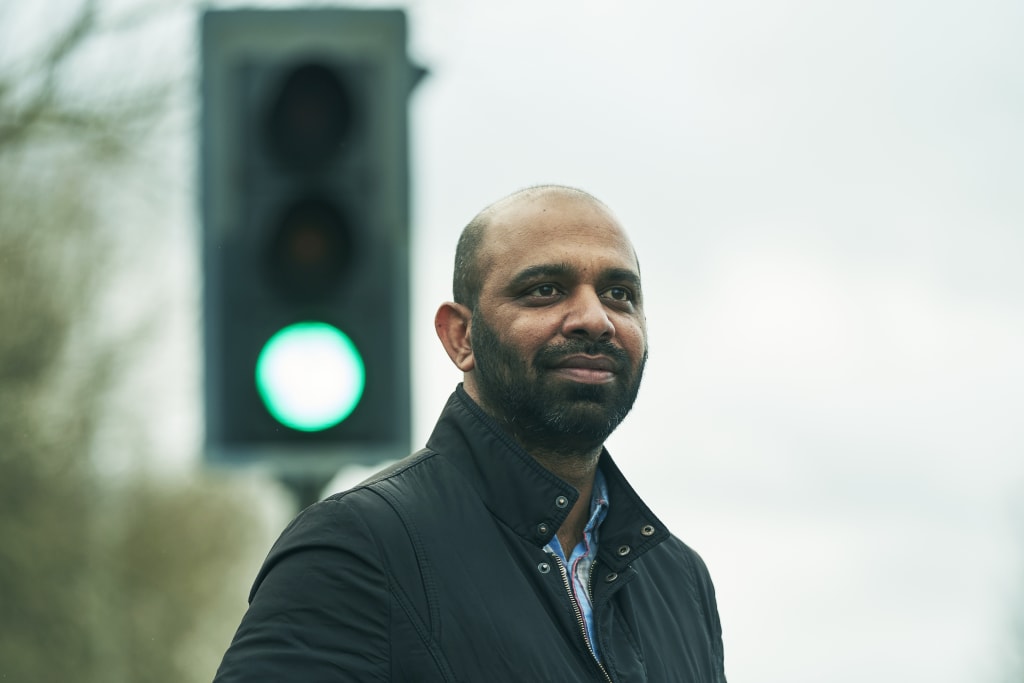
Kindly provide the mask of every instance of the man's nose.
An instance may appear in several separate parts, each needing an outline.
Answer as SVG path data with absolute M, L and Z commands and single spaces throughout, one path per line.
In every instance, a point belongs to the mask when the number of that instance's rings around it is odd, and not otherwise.
M 608 310 L 598 293 L 591 289 L 583 289 L 574 293 L 567 302 L 568 308 L 563 324 L 563 334 L 568 337 L 584 337 L 592 339 L 609 339 L 614 336 L 615 328 L 608 314 Z

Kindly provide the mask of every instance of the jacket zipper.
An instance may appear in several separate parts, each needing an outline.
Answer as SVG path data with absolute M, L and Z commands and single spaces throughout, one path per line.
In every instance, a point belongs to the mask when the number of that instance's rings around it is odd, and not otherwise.
M 562 561 L 555 553 L 550 554 L 558 566 L 563 581 L 563 585 L 567 593 L 574 610 L 577 623 L 588 651 L 600 670 L 607 683 L 613 683 L 612 679 L 603 665 L 598 659 L 588 636 L 582 610 L 573 592 L 567 569 Z M 588 583 L 588 595 L 592 597 L 593 565 L 592 563 Z

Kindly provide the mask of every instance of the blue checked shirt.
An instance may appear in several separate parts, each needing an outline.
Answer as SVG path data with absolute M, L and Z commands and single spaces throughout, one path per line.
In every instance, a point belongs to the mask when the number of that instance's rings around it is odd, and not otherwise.
M 599 527 L 606 517 L 609 507 L 607 485 L 603 474 L 599 469 L 596 473 L 591 501 L 589 519 L 585 527 L 583 540 L 572 549 L 571 555 L 567 558 L 556 535 L 543 549 L 558 556 L 566 568 L 570 579 L 573 595 L 581 610 L 586 628 L 586 637 L 596 658 L 599 658 L 597 642 L 594 638 L 593 610 L 588 589 L 591 567 L 597 554 Z

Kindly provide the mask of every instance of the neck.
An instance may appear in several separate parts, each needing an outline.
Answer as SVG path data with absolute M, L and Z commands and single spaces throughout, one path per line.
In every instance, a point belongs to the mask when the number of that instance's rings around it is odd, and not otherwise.
M 582 492 L 582 488 L 592 486 L 602 448 L 600 447 L 588 451 L 570 453 L 535 447 L 527 447 L 527 452 L 546 469 Z

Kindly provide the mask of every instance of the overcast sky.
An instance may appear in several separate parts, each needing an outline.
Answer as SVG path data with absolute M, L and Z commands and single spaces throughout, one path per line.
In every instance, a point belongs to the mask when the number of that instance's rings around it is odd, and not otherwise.
M 466 221 L 488 202 L 523 186 L 550 181 L 582 187 L 608 202 L 632 234 L 643 269 L 652 356 L 639 401 L 608 446 L 635 485 L 674 532 L 703 555 L 717 584 L 730 681 L 757 683 L 1001 683 L 1010 662 L 1014 623 L 1024 612 L 1024 271 L 1017 265 L 1024 253 L 1024 7 L 1018 0 L 703 1 L 522 1 L 420 0 L 409 5 L 411 58 L 431 71 L 411 98 L 413 165 L 415 441 L 422 443 L 458 377 L 432 332 L 432 315 L 449 293 L 454 242 Z M 166 233 L 173 248 L 161 273 L 146 273 L 158 291 L 139 305 L 165 304 L 168 347 L 155 372 L 187 379 L 159 428 L 168 434 L 197 433 L 195 203 L 186 191 Z M 159 44 L 187 67 L 195 57 L 195 12 L 171 16 Z M 191 173 L 191 131 L 170 141 Z

